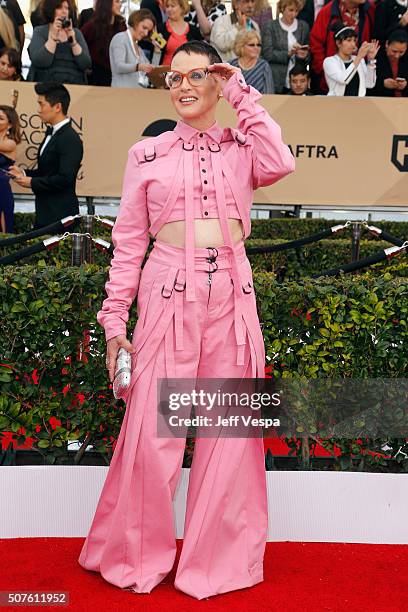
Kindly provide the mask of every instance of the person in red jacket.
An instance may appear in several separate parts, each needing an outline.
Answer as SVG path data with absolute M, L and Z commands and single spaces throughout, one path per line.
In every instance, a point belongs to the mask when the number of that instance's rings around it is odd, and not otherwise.
M 310 33 L 310 49 L 312 56 L 312 61 L 311 66 L 313 74 L 312 86 L 316 93 L 327 93 L 328 89 L 324 76 L 323 65 L 324 58 L 337 54 L 337 49 L 333 33 L 330 29 L 334 22 L 339 21 L 355 29 L 358 34 L 358 47 L 360 47 L 362 42 L 371 40 L 374 22 L 375 6 L 373 0 L 332 0 L 321 9 L 318 15 Z

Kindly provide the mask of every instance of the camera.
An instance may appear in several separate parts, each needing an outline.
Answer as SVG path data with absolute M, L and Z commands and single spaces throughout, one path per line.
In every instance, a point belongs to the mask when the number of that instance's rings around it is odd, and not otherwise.
M 61 22 L 61 27 L 64 29 L 69 28 L 71 25 L 71 20 L 67 18 L 64 18 L 60 20 Z
M 162 35 L 156 31 L 153 31 L 150 38 L 153 40 L 155 40 L 161 49 L 165 47 L 166 45 L 166 41 Z

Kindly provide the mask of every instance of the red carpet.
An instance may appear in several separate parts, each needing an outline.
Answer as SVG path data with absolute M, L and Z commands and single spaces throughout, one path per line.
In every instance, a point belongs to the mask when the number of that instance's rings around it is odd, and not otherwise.
M 376 612 L 408 612 L 408 545 L 376 545 L 360 544 L 271 542 L 267 544 L 264 582 L 247 589 L 238 590 L 199 601 L 175 589 L 173 585 L 176 563 L 171 574 L 149 594 L 138 594 L 122 590 L 106 582 L 98 573 L 86 571 L 76 562 L 84 540 L 80 538 L 23 538 L 0 540 L 0 555 L 1 561 L 0 590 L 20 590 L 69 591 L 70 606 L 17 606 L 14 610 L 64 610 L 98 612 L 126 612 L 130 610 L 173 612 L 196 610 L 250 611 L 293 612 L 351 611 Z M 178 554 L 181 549 L 182 541 L 178 541 Z

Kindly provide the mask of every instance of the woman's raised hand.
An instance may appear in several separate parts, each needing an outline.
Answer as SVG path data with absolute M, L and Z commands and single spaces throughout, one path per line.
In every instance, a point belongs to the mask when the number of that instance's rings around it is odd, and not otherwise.
M 107 341 L 106 360 L 106 367 L 108 370 L 109 378 L 110 382 L 113 382 L 117 356 L 119 349 L 122 347 L 130 353 L 134 353 L 135 349 L 131 343 L 127 339 L 125 335 L 119 335 Z
M 357 54 L 357 58 L 361 59 L 365 58 L 369 51 L 371 47 L 371 43 L 364 41 L 358 50 Z
M 62 24 L 60 18 L 55 18 L 54 22 L 50 24 L 49 29 L 49 37 L 54 40 L 57 41 L 61 41 L 62 39 L 61 35 L 63 32 L 62 28 Z
M 380 44 L 378 40 L 372 40 L 370 44 L 370 47 L 367 53 L 367 60 L 373 60 L 376 56 L 379 50 L 380 46 Z
M 223 89 L 227 82 L 235 72 L 242 73 L 241 69 L 232 65 L 228 63 L 216 63 L 208 66 L 208 70 L 215 80 L 221 84 L 221 88 Z

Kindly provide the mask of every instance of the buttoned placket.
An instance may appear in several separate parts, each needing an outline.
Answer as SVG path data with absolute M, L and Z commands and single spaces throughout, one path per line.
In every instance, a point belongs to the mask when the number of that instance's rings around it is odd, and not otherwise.
M 201 215 L 203 218 L 208 217 L 209 213 L 208 199 L 209 187 L 209 178 L 208 174 L 209 164 L 208 144 L 207 139 L 203 133 L 199 133 L 198 138 L 198 150 L 199 166 L 201 189 L 200 201 L 201 209 Z

